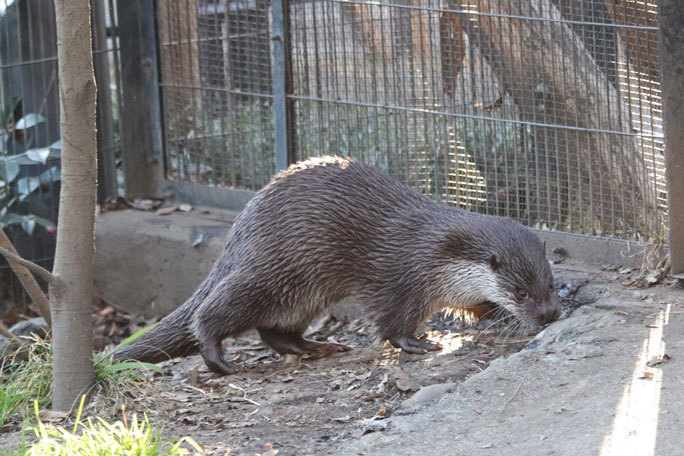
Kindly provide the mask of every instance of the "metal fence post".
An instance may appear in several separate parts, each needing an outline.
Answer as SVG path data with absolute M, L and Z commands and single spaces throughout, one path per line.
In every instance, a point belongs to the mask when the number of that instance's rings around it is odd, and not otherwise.
M 164 172 L 159 89 L 155 25 L 155 9 L 153 0 L 118 0 L 117 9 L 119 20 L 119 34 L 121 53 L 123 104 L 121 108 L 122 153 L 124 161 L 126 195 L 130 197 L 161 197 L 163 192 Z
M 274 101 L 273 105 L 275 136 L 275 171 L 279 172 L 286 169 L 288 165 L 294 161 L 294 113 L 292 100 L 288 100 L 288 94 L 292 93 L 292 71 L 290 55 L 289 16 L 289 0 L 271 0 L 272 28 L 271 38 L 273 45 L 272 49 L 274 62 L 273 69 L 273 89 Z
M 111 101 L 109 56 L 107 46 L 107 29 L 105 17 L 105 4 L 103 0 L 91 0 L 93 62 L 97 88 L 97 126 L 98 170 L 98 202 L 102 203 L 109 198 L 116 197 L 118 189 L 114 153 L 112 105 Z
M 670 249 L 672 275 L 684 280 L 684 127 L 684 67 L 684 10 L 679 0 L 659 0 L 658 5 L 659 37 L 658 41 L 661 70 L 661 92 L 663 107 L 664 130 L 666 150 L 666 172 L 668 188 L 669 222 L 668 238 Z

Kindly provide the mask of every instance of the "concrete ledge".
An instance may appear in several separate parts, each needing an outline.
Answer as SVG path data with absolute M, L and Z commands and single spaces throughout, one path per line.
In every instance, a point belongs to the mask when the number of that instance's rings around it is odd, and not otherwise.
M 222 250 L 226 235 L 239 211 L 235 210 L 209 209 L 197 208 L 190 213 L 176 212 L 165 217 L 149 212 L 129 210 L 107 212 L 98 217 L 96 225 L 96 247 L 94 292 L 107 302 L 121 309 L 148 317 L 158 317 L 170 313 L 188 298 L 207 275 Z M 607 264 L 637 268 L 645 258 L 651 261 L 667 253 L 667 248 L 656 249 L 654 245 L 556 232 L 533 230 L 546 244 L 550 259 L 554 248 L 561 247 L 565 250 L 569 261 L 584 268 L 598 267 Z M 332 312 L 336 317 L 357 317 L 361 312 L 349 301 L 345 301 Z
M 533 229 L 532 231 L 544 242 L 546 242 L 547 256 L 551 259 L 554 248 L 563 248 L 567 253 L 569 259 L 592 266 L 600 266 L 609 265 L 629 267 L 640 267 L 643 263 L 653 267 L 668 255 L 669 251 L 668 246 L 624 240 L 562 232 Z
M 226 209 L 226 210 L 239 211 L 252 199 L 256 192 L 248 190 L 232 188 L 214 187 L 203 185 L 177 181 L 166 181 L 166 191 L 174 194 L 176 198 L 180 201 L 190 202 L 195 205 Z

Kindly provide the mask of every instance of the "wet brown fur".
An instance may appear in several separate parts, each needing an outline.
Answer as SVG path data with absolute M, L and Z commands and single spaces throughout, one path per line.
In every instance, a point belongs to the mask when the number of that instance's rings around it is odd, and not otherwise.
M 556 319 L 560 310 L 552 295 L 553 279 L 541 242 L 530 231 L 511 219 L 476 214 L 434 202 L 368 166 L 338 157 L 324 157 L 299 163 L 278 175 L 249 202 L 230 230 L 225 247 L 209 275 L 188 301 L 133 343 L 116 352 L 115 358 L 154 362 L 201 352 L 207 365 L 214 371 L 226 374 L 238 371 L 238 367 L 223 360 L 221 343 L 224 338 L 256 327 L 265 343 L 282 353 L 312 353 L 327 354 L 348 349 L 338 344 L 319 344 L 303 339 L 302 334 L 317 315 L 347 296 L 354 296 L 377 326 L 379 336 L 412 353 L 440 348 L 413 335 L 428 316 L 444 306 L 468 308 L 488 300 L 507 310 L 521 326 L 532 328 Z M 527 297 L 519 295 L 525 289 Z

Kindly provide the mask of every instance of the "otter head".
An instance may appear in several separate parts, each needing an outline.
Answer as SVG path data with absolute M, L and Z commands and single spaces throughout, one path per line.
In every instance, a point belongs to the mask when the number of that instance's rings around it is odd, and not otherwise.
M 543 245 L 529 249 L 523 249 L 518 246 L 508 246 L 499 253 L 491 253 L 488 259 L 488 267 L 495 277 L 497 286 L 496 292 L 490 301 L 509 312 L 518 322 L 521 329 L 534 329 L 545 325 L 558 319 L 561 313 L 560 303 L 555 299 L 555 292 L 552 272 L 548 262 L 545 257 Z
M 537 329 L 557 319 L 561 313 L 560 303 L 555 299 L 553 276 L 549 263 L 545 255 L 545 247 L 534 234 L 517 222 L 497 217 L 477 218 L 472 227 L 480 229 L 465 233 L 459 229 L 450 232 L 447 236 L 448 267 L 443 271 L 448 279 L 441 286 L 443 301 L 449 301 L 452 307 L 468 308 L 485 301 L 495 305 L 495 310 L 492 315 L 513 317 L 510 328 L 521 331 Z M 454 290 L 462 291 L 455 294 Z

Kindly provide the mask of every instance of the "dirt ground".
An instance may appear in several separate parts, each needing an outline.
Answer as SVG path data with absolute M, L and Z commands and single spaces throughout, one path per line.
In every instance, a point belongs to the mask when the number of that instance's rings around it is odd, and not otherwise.
M 156 375 L 151 385 L 127 401 L 126 412 L 144 412 L 154 421 L 163 426 L 165 437 L 190 436 L 203 446 L 206 454 L 229 455 L 265 454 L 298 455 L 336 454 L 342 446 L 365 435 L 384 430 L 389 418 L 406 413 L 406 400 L 413 396 L 423 404 L 429 404 L 432 393 L 437 398 L 476 374 L 483 372 L 494 361 L 520 351 L 532 338 L 505 334 L 483 328 L 488 322 L 470 323 L 454 316 L 441 314 L 428 321 L 428 336 L 443 343 L 443 351 L 424 355 L 408 355 L 375 340 L 372 327 L 361 319 L 349 321 L 332 317 L 322 318 L 309 332 L 310 338 L 337 342 L 353 346 L 352 351 L 323 359 L 282 358 L 264 346 L 255 333 L 226 341 L 226 358 L 240 361 L 246 369 L 245 373 L 227 377 L 218 377 L 207 370 L 199 356 L 161 363 L 166 376 Z M 571 314 L 576 308 L 611 294 L 611 289 L 649 296 L 645 286 L 671 287 L 672 283 L 658 285 L 662 277 L 651 280 L 633 271 L 614 268 L 588 273 L 561 268 L 556 270 L 556 287 L 567 314 Z M 0 449 L 17 439 L 17 432 L 0 436 Z M 120 417 L 120 411 L 110 410 L 103 415 Z M 439 385 L 433 392 L 429 385 Z
M 371 328 L 359 320 L 347 322 L 330 318 L 322 322 L 320 329 L 311 335 L 316 340 L 332 340 L 352 346 L 354 350 L 330 358 L 312 359 L 281 358 L 263 345 L 255 334 L 232 340 L 227 348 L 227 357 L 240 360 L 247 369 L 247 373 L 222 378 L 209 373 L 198 356 L 166 364 L 164 368 L 171 378 L 159 383 L 159 392 L 147 413 L 163 424 L 168 435 L 189 435 L 202 444 L 209 454 L 236 454 L 265 453 L 271 448 L 287 455 L 334 454 L 335 447 L 346 439 L 353 438 L 360 428 L 362 432 L 371 432 L 405 400 L 423 386 L 459 382 L 486 368 L 492 360 L 520 349 L 529 339 L 505 340 L 494 333 L 480 333 L 472 328 L 450 331 L 447 326 L 458 326 L 458 322 L 445 322 L 438 318 L 430 322 L 428 335 L 446 346 L 439 354 L 407 355 L 388 345 L 374 342 Z

